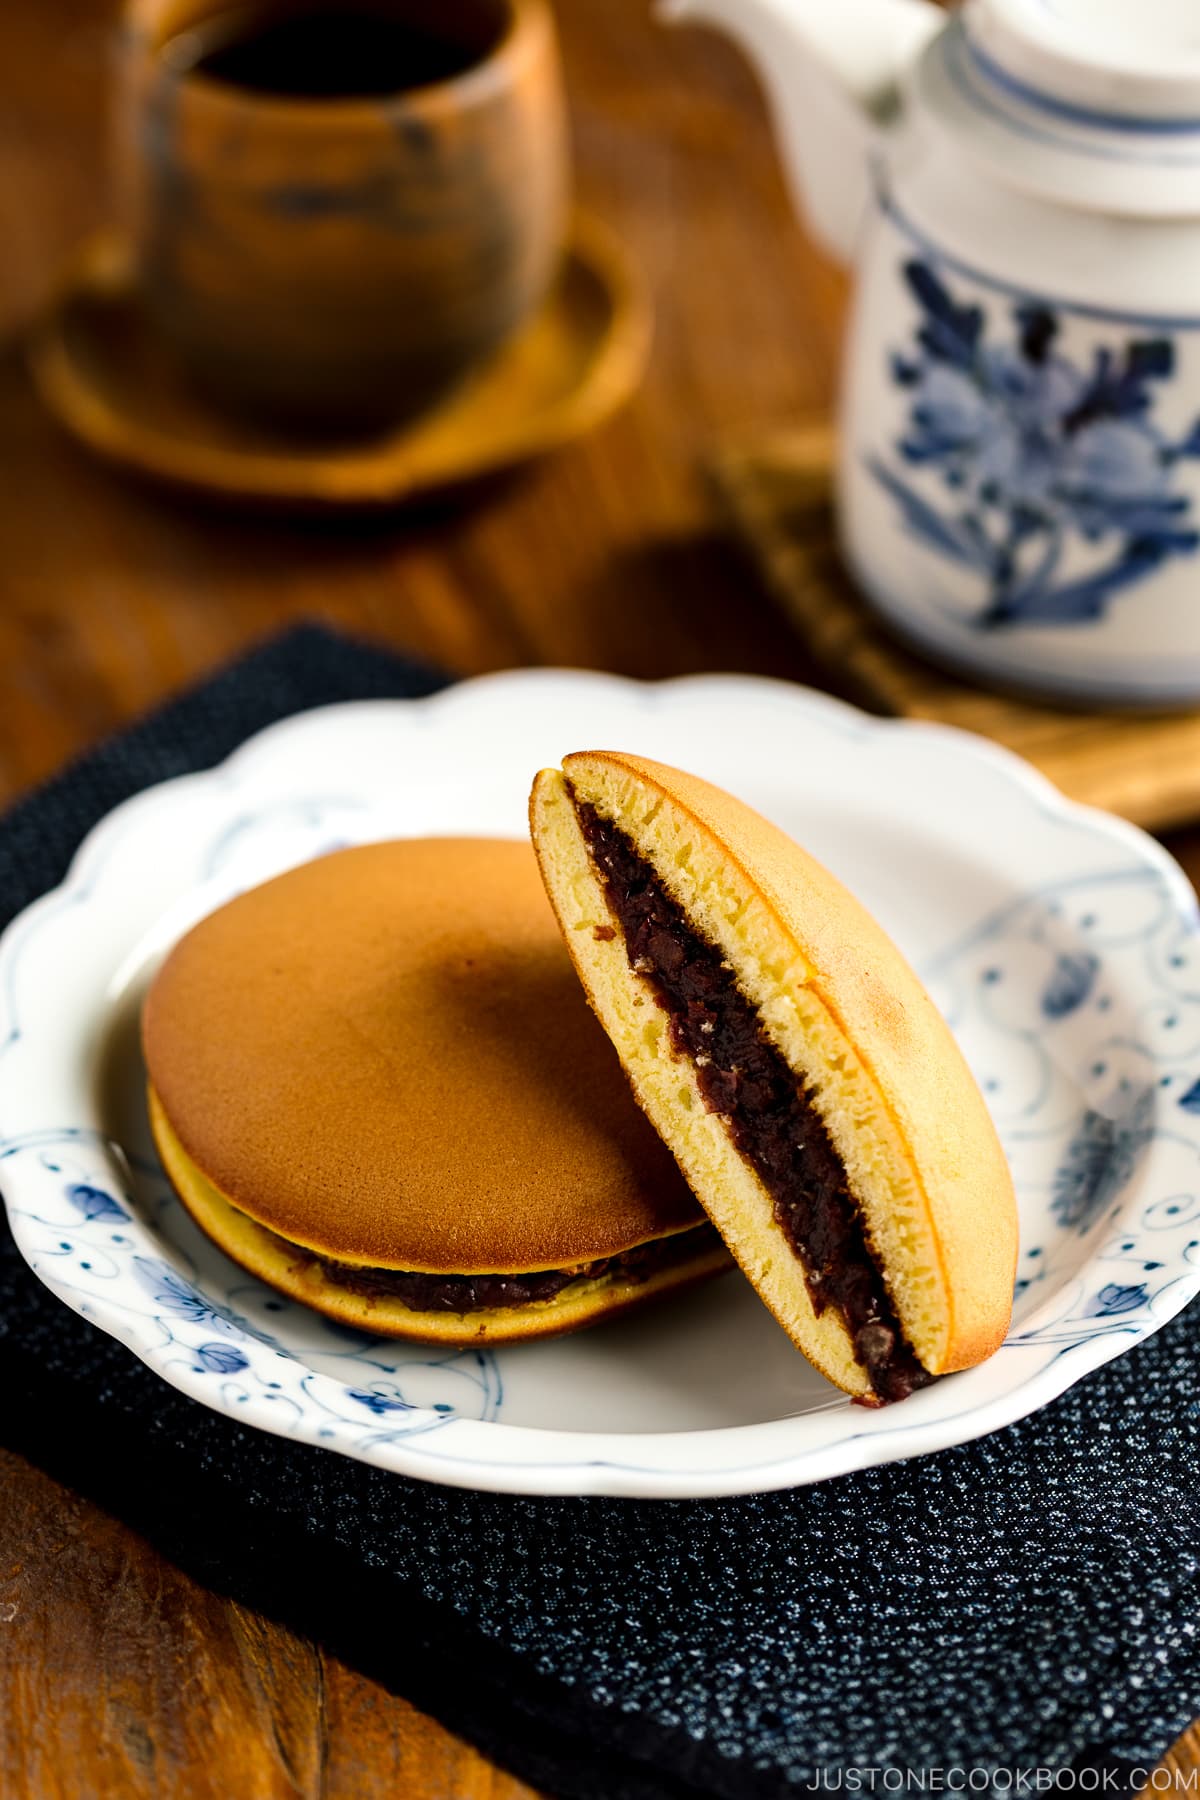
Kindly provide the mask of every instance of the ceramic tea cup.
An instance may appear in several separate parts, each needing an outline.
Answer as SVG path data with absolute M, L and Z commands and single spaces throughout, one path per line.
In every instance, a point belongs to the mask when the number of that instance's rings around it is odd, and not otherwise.
M 241 411 L 288 425 L 342 430 L 378 426 L 424 407 L 496 349 L 537 307 L 554 273 L 564 235 L 568 184 L 564 108 L 556 39 L 546 0 L 324 0 L 275 0 L 231 7 L 208 0 L 131 0 L 125 19 L 117 120 L 119 192 L 146 308 L 155 326 L 206 390 Z

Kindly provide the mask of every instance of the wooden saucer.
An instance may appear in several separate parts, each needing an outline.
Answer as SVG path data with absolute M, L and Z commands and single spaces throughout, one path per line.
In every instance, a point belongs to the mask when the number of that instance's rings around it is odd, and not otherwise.
M 443 404 L 385 434 L 350 441 L 302 440 L 242 421 L 209 403 L 156 336 L 139 302 L 127 251 L 112 237 L 96 239 L 85 251 L 30 341 L 30 364 L 38 390 L 53 415 L 92 450 L 148 477 L 230 499 L 300 506 L 385 505 L 485 475 L 570 441 L 598 425 L 628 397 L 643 370 L 650 334 L 650 304 L 614 235 L 591 219 L 575 220 L 555 284 L 534 319 L 484 367 L 449 394 Z

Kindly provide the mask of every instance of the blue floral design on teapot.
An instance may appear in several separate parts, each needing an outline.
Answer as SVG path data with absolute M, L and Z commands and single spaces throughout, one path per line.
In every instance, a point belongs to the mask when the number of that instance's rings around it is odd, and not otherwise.
M 985 630 L 1020 624 L 1080 624 L 1098 620 L 1114 597 L 1138 583 L 1170 557 L 1193 554 L 1200 543 L 1189 496 L 1172 488 L 1174 466 L 1184 457 L 1200 457 L 1200 419 L 1181 440 L 1171 441 L 1154 420 L 1157 390 L 1175 371 L 1174 345 L 1165 335 L 1096 348 L 1089 368 L 1080 367 L 1056 350 L 1060 322 L 1053 307 L 1026 300 L 1013 303 L 1008 333 L 992 333 L 983 306 L 959 302 L 933 262 L 914 257 L 904 267 L 905 281 L 920 310 L 913 344 L 892 356 L 892 379 L 911 396 L 896 454 L 907 470 L 937 475 L 939 496 L 875 454 L 868 459 L 871 471 L 895 498 L 911 535 L 979 575 L 982 604 L 972 623 Z M 1094 545 L 1099 554 L 1084 573 L 1062 573 L 1067 552 Z
M 1196 0 L 1158 0 L 1144 8 L 1106 0 L 997 0 L 659 0 L 660 13 L 718 25 L 743 48 L 763 80 L 792 192 L 810 236 L 857 277 L 842 368 L 833 499 L 838 544 L 852 584 L 908 650 L 981 682 L 1048 699 L 1120 707 L 1200 705 L 1200 617 L 1196 576 L 1200 523 L 1200 287 L 1200 58 L 1196 54 Z

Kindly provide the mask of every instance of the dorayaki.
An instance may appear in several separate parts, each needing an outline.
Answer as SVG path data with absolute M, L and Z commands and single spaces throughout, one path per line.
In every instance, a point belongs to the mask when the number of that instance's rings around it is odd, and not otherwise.
M 844 886 L 787 835 L 730 795 L 692 776 L 635 755 L 604 751 L 576 754 L 538 776 L 531 797 L 531 829 L 546 886 L 585 989 L 621 1058 L 638 1099 L 750 1281 L 801 1350 L 833 1382 L 868 1405 L 902 1399 L 937 1376 L 978 1363 L 998 1348 L 1010 1321 L 1017 1242 L 1016 1208 L 1009 1170 L 986 1104 L 948 1027 L 899 950 Z
M 434 838 L 382 843 L 331 853 L 242 894 L 200 922 L 172 950 L 150 987 L 142 1016 L 152 1129 L 166 1173 L 195 1222 L 234 1260 L 277 1289 L 344 1323 L 380 1334 L 448 1344 L 527 1339 L 577 1328 L 729 1267 L 729 1256 L 631 1096 L 612 1048 L 586 1007 L 526 842 Z

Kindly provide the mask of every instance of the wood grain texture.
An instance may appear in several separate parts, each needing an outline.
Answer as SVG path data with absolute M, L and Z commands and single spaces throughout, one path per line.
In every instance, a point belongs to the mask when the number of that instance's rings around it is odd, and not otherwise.
M 633 405 L 586 443 L 460 504 L 363 524 L 289 525 L 189 506 L 121 481 L 64 440 L 33 399 L 16 339 L 84 234 L 107 220 L 102 110 L 115 0 L 9 0 L 0 7 L 0 335 L 0 746 L 0 801 L 163 696 L 296 617 L 315 617 L 400 645 L 463 673 L 530 663 L 568 663 L 651 677 L 722 667 L 804 678 L 807 657 L 720 529 L 700 472 L 702 455 L 719 436 L 829 408 L 845 287 L 793 225 L 755 84 L 732 50 L 703 31 L 669 33 L 651 24 L 648 0 L 563 0 L 559 8 L 581 201 L 618 227 L 654 292 L 659 326 L 648 376 Z M 411 1800 L 530 1800 L 530 1792 L 408 1706 L 287 1631 L 206 1591 L 164 1562 L 140 1538 L 15 1456 L 0 1454 L 0 1791 L 7 1800 L 280 1800 L 395 1795 Z M 1177 1768 L 1200 1767 L 1196 1735 L 1176 1748 Z M 1200 838 L 1175 845 L 1200 872 Z
M 1164 1789 L 1168 1793 L 1195 1793 L 1200 1783 L 1200 1722 L 1196 1722 L 1184 1732 L 1163 1760 L 1159 1769 L 1172 1777 L 1173 1787 Z M 1151 1791 L 1163 1791 L 1163 1774 L 1156 1770 L 1154 1780 L 1158 1788 L 1151 1787 Z
M 400 643 L 464 673 L 531 662 L 574 663 L 648 677 L 727 665 L 792 675 L 806 666 L 791 636 L 718 535 L 697 463 L 716 431 L 828 404 L 844 284 L 806 248 L 791 221 L 755 88 L 733 52 L 709 34 L 656 29 L 642 0 L 575 0 L 560 13 L 582 204 L 618 227 L 655 297 L 658 329 L 649 374 L 634 404 L 589 441 L 475 497 L 469 507 L 434 508 L 361 527 L 336 521 L 300 528 L 171 501 L 96 466 L 42 415 L 15 347 L 0 359 L 0 434 L 4 555 L 0 562 L 0 665 L 7 671 L 0 720 L 0 794 L 13 791 L 168 690 L 298 615 L 316 616 Z M 0 321 L 16 327 L 49 292 L 80 234 L 107 218 L 100 162 L 108 0 L 45 0 L 37 7 L 0 7 L 0 77 L 6 90 L 0 145 L 0 228 L 6 247 Z M 753 266 L 754 281 L 718 278 Z
M 183 1796 L 191 1800 L 357 1800 L 368 1794 L 411 1796 L 413 1800 L 529 1800 L 531 1792 L 400 1701 L 293 1633 L 209 1592 L 175 1570 L 136 1535 L 9 1452 L 0 1451 L 0 1787 L 7 1800 L 100 1800 L 107 1796 Z

